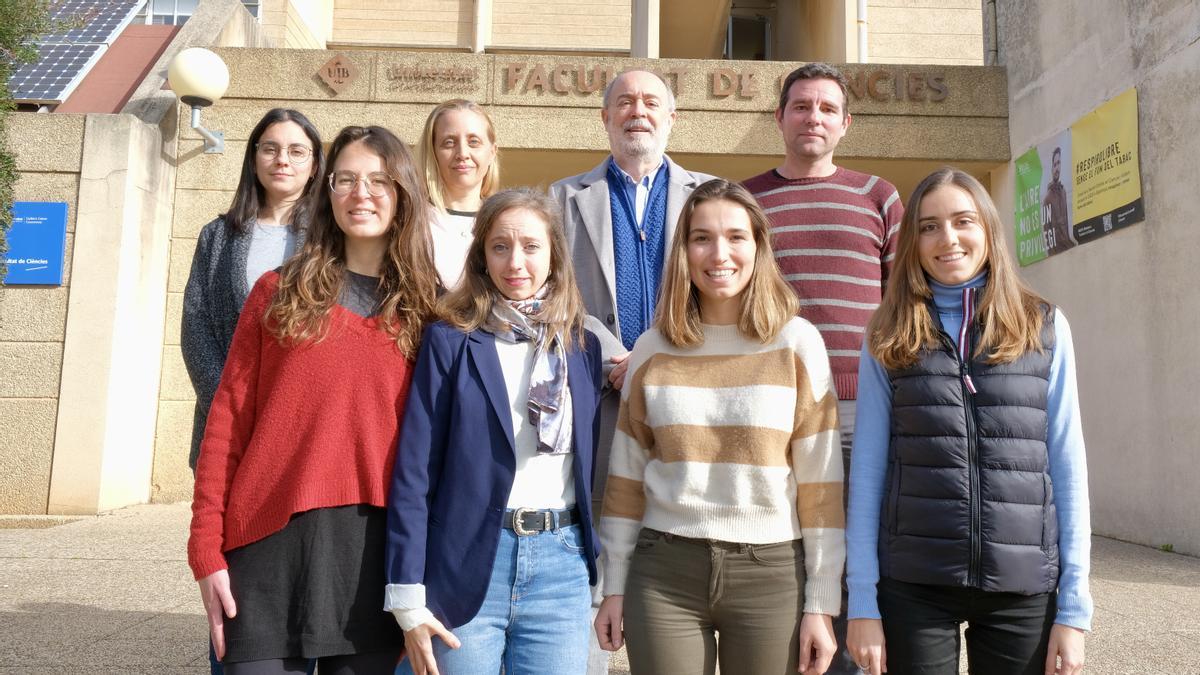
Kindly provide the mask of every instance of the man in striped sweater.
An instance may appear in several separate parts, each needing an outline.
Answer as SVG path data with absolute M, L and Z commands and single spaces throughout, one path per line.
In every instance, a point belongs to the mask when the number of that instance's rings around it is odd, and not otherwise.
M 743 183 L 752 192 L 771 220 L 775 256 L 784 276 L 801 299 L 802 315 L 818 327 L 827 348 L 838 396 L 845 475 L 849 477 L 849 460 L 854 428 L 858 361 L 866 324 L 880 302 L 894 253 L 903 207 L 895 186 L 877 176 L 856 172 L 834 164 L 834 151 L 850 125 L 847 80 L 835 67 L 822 63 L 810 63 L 790 73 L 783 84 L 775 117 L 786 147 L 783 165 L 747 180 Z M 842 653 L 828 672 L 832 674 L 859 672 L 845 651 L 845 619 L 835 620 L 835 633 Z

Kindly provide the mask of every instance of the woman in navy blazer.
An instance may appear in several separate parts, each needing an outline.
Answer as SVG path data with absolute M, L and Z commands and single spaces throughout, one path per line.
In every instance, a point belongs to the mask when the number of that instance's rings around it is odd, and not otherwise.
M 596 336 L 583 329 L 584 309 L 575 281 L 557 206 L 538 191 L 506 190 L 489 198 L 478 212 L 462 281 L 438 306 L 443 320 L 427 328 L 415 368 L 395 465 L 388 518 L 386 609 L 393 612 L 405 633 L 408 656 L 397 672 L 461 674 L 510 672 L 585 673 L 590 615 L 590 586 L 596 582 L 597 541 L 590 508 L 602 360 Z

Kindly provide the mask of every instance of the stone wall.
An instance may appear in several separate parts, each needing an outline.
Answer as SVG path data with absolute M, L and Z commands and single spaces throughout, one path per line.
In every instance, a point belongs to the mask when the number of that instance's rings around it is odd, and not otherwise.
M 15 188 L 15 201 L 67 202 L 68 210 L 63 286 L 12 286 L 0 288 L 0 372 L 5 373 L 0 379 L 0 476 L 5 476 L 0 495 L 0 514 L 46 514 L 59 399 L 59 387 L 78 207 L 79 176 L 85 116 L 14 114 L 7 119 L 10 145 L 16 152 L 19 175 Z

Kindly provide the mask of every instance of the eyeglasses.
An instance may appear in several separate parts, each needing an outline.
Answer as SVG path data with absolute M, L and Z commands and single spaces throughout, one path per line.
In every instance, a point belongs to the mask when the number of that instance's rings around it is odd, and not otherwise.
M 393 185 L 393 179 L 385 172 L 374 172 L 362 177 L 358 176 L 351 171 L 339 171 L 329 174 L 329 184 L 331 189 L 335 194 L 343 196 L 353 193 L 360 181 L 365 183 L 368 193 L 374 197 L 381 197 L 388 193 L 389 188 Z
M 312 156 L 312 149 L 307 146 L 300 144 L 294 144 L 288 145 L 285 149 L 273 142 L 262 142 L 255 145 L 259 157 L 267 161 L 274 161 L 284 149 L 290 161 L 295 164 L 303 164 L 309 161 Z

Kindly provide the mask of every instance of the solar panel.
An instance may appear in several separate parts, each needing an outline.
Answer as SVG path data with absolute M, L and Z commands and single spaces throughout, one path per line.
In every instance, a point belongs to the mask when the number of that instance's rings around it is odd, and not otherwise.
M 15 101 L 45 104 L 61 103 L 75 87 L 101 54 L 104 45 L 88 44 L 70 45 L 38 45 L 39 58 L 36 62 L 22 65 L 10 78 L 10 90 Z
M 47 36 L 37 42 L 39 57 L 35 62 L 21 65 L 10 75 L 9 88 L 15 101 L 24 103 L 55 104 L 63 102 L 132 19 L 145 0 L 65 0 L 56 6 L 53 19 L 81 24 L 57 34 Z
M 145 0 L 64 0 L 56 8 L 54 15 L 55 21 L 71 21 L 79 18 L 83 19 L 84 23 L 65 32 L 47 36 L 43 39 L 39 40 L 39 44 L 111 44 L 130 21 Z

